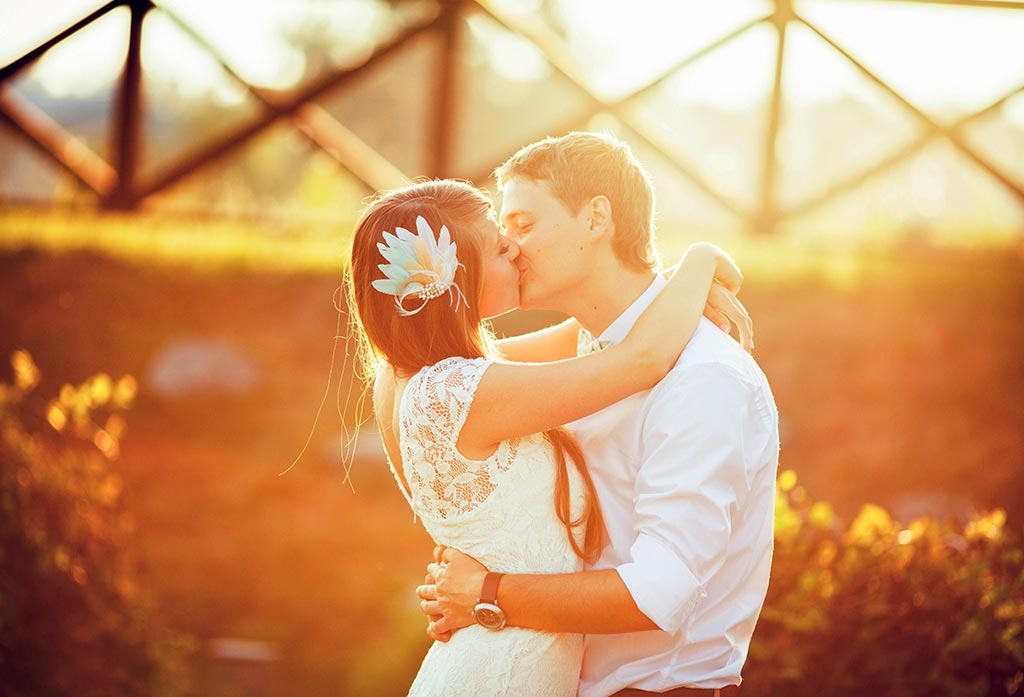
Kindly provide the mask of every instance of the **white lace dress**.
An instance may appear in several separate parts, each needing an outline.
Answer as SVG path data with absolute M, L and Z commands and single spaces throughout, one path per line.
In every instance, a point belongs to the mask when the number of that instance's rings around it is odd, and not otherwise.
M 435 541 L 471 554 L 493 571 L 508 573 L 559 573 L 579 571 L 583 565 L 570 546 L 567 533 L 555 513 L 553 498 L 556 465 L 553 448 L 541 434 L 504 441 L 493 455 L 480 461 L 462 457 L 455 445 L 470 408 L 478 383 L 491 362 L 484 359 L 448 358 L 419 372 L 409 380 L 400 402 L 400 446 L 413 509 Z M 408 694 L 418 697 L 526 695 L 541 697 L 571 697 L 576 694 L 582 655 L 582 635 L 556 634 L 510 627 L 494 632 L 475 625 L 457 631 L 448 643 L 433 643 Z M 585 489 L 579 476 L 570 465 L 573 519 L 581 515 Z

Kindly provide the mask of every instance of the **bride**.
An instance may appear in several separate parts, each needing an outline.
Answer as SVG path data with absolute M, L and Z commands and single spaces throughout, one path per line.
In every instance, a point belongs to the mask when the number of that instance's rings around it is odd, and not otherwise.
M 580 448 L 562 425 L 602 409 L 634 393 L 650 388 L 668 373 L 692 335 L 707 303 L 739 322 L 747 314 L 726 288 L 737 288 L 741 277 L 730 257 L 713 245 L 696 244 L 687 251 L 666 287 L 621 343 L 582 357 L 529 363 L 514 360 L 567 356 L 566 345 L 575 343 L 579 325 L 572 320 L 525 338 L 496 342 L 485 321 L 519 306 L 518 247 L 499 232 L 491 202 L 480 190 L 456 180 L 427 181 L 382 195 L 366 208 L 355 230 L 347 288 L 359 322 L 364 362 L 374 378 L 374 412 L 397 484 L 435 543 L 460 549 L 501 573 L 563 573 L 581 570 L 585 560 L 594 560 L 603 544 L 603 523 Z M 583 646 L 581 635 L 555 634 L 511 627 L 500 630 L 502 618 L 481 608 L 477 624 L 456 633 L 448 643 L 433 643 L 410 690 L 410 695 L 543 695 L 571 697 L 576 694 Z

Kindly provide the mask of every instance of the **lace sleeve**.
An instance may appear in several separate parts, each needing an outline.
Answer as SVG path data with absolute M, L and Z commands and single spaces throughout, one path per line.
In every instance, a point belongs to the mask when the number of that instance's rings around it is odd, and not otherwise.
M 484 359 L 449 358 L 425 369 L 411 380 L 407 388 L 409 393 L 403 404 L 401 418 L 403 458 L 413 497 L 414 507 L 423 516 L 430 515 L 445 518 L 450 515 L 471 510 L 484 501 L 496 487 L 492 477 L 495 456 L 478 461 L 465 458 L 457 451 L 456 444 L 470 409 L 480 380 L 492 361 Z M 498 452 L 508 451 L 504 443 Z

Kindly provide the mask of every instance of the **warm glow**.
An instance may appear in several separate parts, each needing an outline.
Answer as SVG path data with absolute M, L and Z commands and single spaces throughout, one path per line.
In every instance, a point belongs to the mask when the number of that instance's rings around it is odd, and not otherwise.
M 820 201 L 829 190 L 907 147 L 929 129 L 914 109 L 944 124 L 969 116 L 1024 84 L 1024 10 L 871 0 L 794 0 L 794 10 L 812 26 L 792 21 L 785 34 L 781 111 L 775 146 L 777 174 L 768 196 L 764 187 L 769 96 L 774 82 L 778 34 L 766 18 L 775 6 L 770 0 L 731 0 L 727 2 L 486 0 L 496 13 L 543 35 L 560 34 L 557 63 L 597 97 L 615 104 L 662 77 L 662 82 L 616 111 L 570 121 L 587 110 L 587 101 L 548 61 L 543 51 L 469 3 L 463 13 L 457 123 L 451 174 L 476 178 L 522 144 L 559 128 L 609 129 L 631 142 L 652 141 L 640 154 L 658 190 L 660 222 L 678 238 L 748 230 L 760 209 L 783 212 L 787 237 L 867 243 L 926 228 L 932 241 L 1018 244 L 1024 216 L 1013 186 L 1024 187 L 1024 93 L 957 130 L 971 154 L 940 138 L 846 195 Z M 143 23 L 144 121 L 143 179 L 196 143 L 228 131 L 260 106 L 230 71 L 257 87 L 285 91 L 331 67 L 356 65 L 414 14 L 429 12 L 430 3 L 387 3 L 380 0 L 254 0 L 161 0 Z M 391 167 L 410 177 L 433 175 L 428 149 L 435 44 L 418 38 L 352 83 L 321 100 L 326 111 Z M 11 88 L 82 139 L 68 141 L 110 159 L 105 136 L 127 45 L 129 10 L 121 6 L 60 44 L 11 82 Z M 264 157 L 303 163 L 297 182 L 279 183 L 280 197 L 252 197 L 246 188 L 261 169 L 251 167 L 216 190 L 218 211 L 277 205 L 289 216 L 337 215 L 341 196 L 356 201 L 345 210 L 353 217 L 365 192 L 347 169 L 325 155 L 305 156 L 305 140 L 296 135 L 298 147 Z M 45 5 L 0 6 L 0 25 L 6 28 L 0 63 L 11 61 L 97 7 L 98 0 L 56 0 Z M 680 71 L 672 68 L 691 54 L 753 22 L 751 28 Z M 827 42 L 831 39 L 902 96 L 892 96 Z M 709 195 L 671 165 L 674 158 L 698 174 L 715 194 Z M 229 71 L 174 20 L 176 16 L 213 47 Z M 12 179 L 8 187 L 46 190 L 47 184 L 26 176 Z M 175 190 L 185 209 L 211 191 Z M 198 139 L 188 119 L 209 119 Z M 390 123 L 410 123 L 417 123 L 399 138 Z M 379 120 L 364 116 L 383 105 L 389 111 Z M 647 132 L 634 139 L 631 120 Z
M 856 57 L 926 108 L 972 110 L 1024 81 L 1024 60 L 1020 60 L 1020 37 L 1024 35 L 1024 11 L 954 7 L 926 7 L 890 2 L 842 2 L 796 1 L 795 9 L 853 53 Z M 661 0 L 637 0 L 627 3 L 562 0 L 559 6 L 572 45 L 592 86 L 609 95 L 625 94 L 653 78 L 676 61 L 751 20 L 768 14 L 773 3 L 756 0 L 737 0 L 726 3 L 678 3 Z M 705 70 L 700 62 L 681 74 L 679 89 L 688 100 L 740 108 L 764 97 L 769 89 L 775 43 L 774 33 L 762 26 L 751 35 L 706 57 L 715 68 Z M 804 29 L 788 37 L 787 48 L 792 59 L 787 64 L 789 97 L 797 102 L 822 100 L 863 90 L 862 78 L 817 36 Z M 518 2 L 497 3 L 512 12 Z
M 796 9 L 926 109 L 964 111 L 977 108 L 1024 79 L 1024 61 L 1015 60 L 1024 31 L 1024 11 L 978 8 L 921 6 L 891 2 L 817 1 L 796 2 Z M 772 3 L 756 0 L 737 0 L 727 3 L 678 3 L 661 0 L 637 0 L 627 3 L 561 0 L 556 9 L 566 28 L 567 41 L 590 85 L 602 95 L 621 96 L 646 83 L 679 59 L 746 22 L 768 13 Z M 385 10 L 372 0 L 355 0 L 330 4 L 232 1 L 168 0 L 159 4 L 182 17 L 217 47 L 236 71 L 255 84 L 279 89 L 292 85 L 304 74 L 305 57 L 288 33 L 313 22 L 338 32 L 340 45 L 362 44 Z M 738 108 L 762 99 L 769 89 L 775 37 L 766 24 L 683 72 L 672 88 L 688 100 Z M 86 95 L 108 85 L 123 60 L 128 11 L 117 10 L 58 47 L 35 72 L 49 92 L 59 95 Z M 210 90 L 227 102 L 240 97 L 236 87 L 195 43 L 159 11 L 147 16 L 146 69 L 156 77 L 172 81 L 186 94 Z M 787 74 L 789 97 L 799 103 L 864 91 L 863 79 L 811 32 L 801 28 L 789 36 Z M 0 61 L 8 62 L 97 6 L 96 0 L 60 0 L 54 3 L 0 7 L 0 22 L 5 28 L 5 41 L 0 50 Z M 538 52 L 523 42 L 471 18 L 471 30 L 492 47 L 496 66 L 505 79 L 531 80 L 545 73 L 546 67 Z M 494 2 L 500 10 L 526 17 L 537 13 L 537 2 Z
M 55 430 L 62 431 L 67 423 L 67 417 L 64 411 L 56 404 L 51 404 L 47 412 L 47 421 Z
M 158 4 L 180 17 L 211 42 L 238 74 L 255 85 L 278 89 L 292 87 L 302 76 L 306 67 L 304 54 L 292 34 L 298 26 L 316 25 L 322 20 L 353 33 L 346 46 L 365 44 L 371 29 L 384 10 L 371 0 L 326 5 L 264 1 L 223 0 L 213 3 L 191 0 L 168 0 Z M 119 8 L 54 48 L 33 72 L 50 94 L 84 96 L 108 87 L 120 69 L 126 45 L 128 10 Z M 242 99 L 238 86 L 207 53 L 162 12 L 149 13 L 144 26 L 145 70 L 155 79 L 171 82 L 184 93 L 192 96 L 210 91 L 227 104 Z M 12 5 L 0 6 L 0 25 L 5 26 L 5 42 L 0 48 L 0 62 L 8 63 L 101 4 L 91 0 L 61 0 L 57 2 L 16 8 Z

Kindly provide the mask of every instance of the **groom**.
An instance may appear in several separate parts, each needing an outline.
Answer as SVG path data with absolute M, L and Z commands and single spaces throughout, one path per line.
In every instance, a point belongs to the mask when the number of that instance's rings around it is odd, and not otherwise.
M 776 408 L 767 381 L 750 354 L 704 318 L 672 371 L 655 387 L 569 425 L 585 453 L 606 522 L 609 543 L 592 569 L 572 575 L 492 575 L 474 559 L 450 548 L 442 551 L 443 562 L 428 567 L 434 581 L 417 589 L 425 613 L 434 618 L 428 632 L 443 642 L 452 630 L 474 623 L 473 607 L 483 600 L 490 605 L 476 619 L 485 624 L 587 634 L 579 693 L 581 697 L 644 695 L 732 695 L 737 689 L 752 634 L 767 588 L 772 551 L 774 496 L 779 445 Z M 521 307 L 561 311 L 574 317 L 592 336 L 581 337 L 580 348 L 619 342 L 666 283 L 657 273 L 653 234 L 653 188 L 647 175 L 626 144 L 604 134 L 574 133 L 526 145 L 496 171 L 503 198 L 501 220 L 507 235 L 520 245 Z

